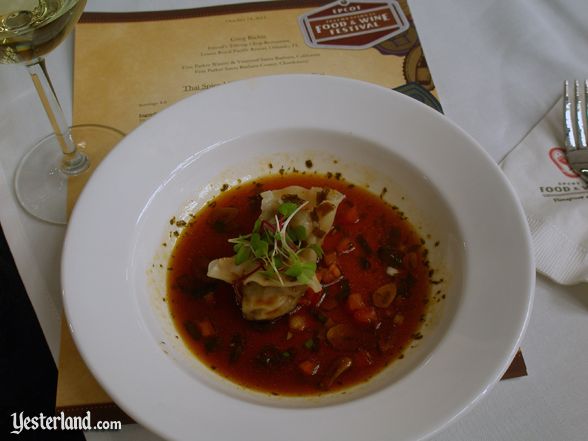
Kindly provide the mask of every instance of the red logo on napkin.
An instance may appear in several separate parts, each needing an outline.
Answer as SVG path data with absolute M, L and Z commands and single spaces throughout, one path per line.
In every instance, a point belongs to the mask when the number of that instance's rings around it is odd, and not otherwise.
M 359 49 L 368 48 L 409 30 L 410 24 L 397 1 L 385 1 L 339 0 L 312 11 L 299 17 L 300 26 L 307 44 L 312 47 L 323 48 L 327 47 L 334 48 Z
M 549 150 L 549 156 L 551 160 L 562 173 L 567 177 L 574 178 L 578 178 L 578 176 L 570 166 L 566 158 L 565 149 L 558 147 L 554 147 Z

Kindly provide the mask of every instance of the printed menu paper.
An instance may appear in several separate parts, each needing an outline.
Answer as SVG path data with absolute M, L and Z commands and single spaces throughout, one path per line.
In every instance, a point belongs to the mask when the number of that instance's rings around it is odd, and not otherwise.
M 310 46 L 306 41 L 307 35 L 300 17 L 316 9 L 317 2 L 268 3 L 207 10 L 178 11 L 167 14 L 145 14 L 85 15 L 76 31 L 74 123 L 98 123 L 117 128 L 127 133 L 159 111 L 185 97 L 214 86 L 241 79 L 265 75 L 300 73 L 337 75 L 370 82 L 391 88 L 403 87 L 409 94 L 439 106 L 431 92 L 434 88 L 414 26 L 409 26 L 410 16 L 406 3 L 400 9 L 403 21 L 392 30 L 401 32 L 387 32 L 388 40 L 365 42 L 354 48 L 349 41 L 344 48 Z M 331 15 L 317 30 L 323 33 L 342 32 L 343 24 L 350 23 Z M 352 32 L 354 38 L 362 37 L 368 30 Z M 227 12 L 242 8 L 244 12 Z M 392 15 L 382 12 L 384 18 Z

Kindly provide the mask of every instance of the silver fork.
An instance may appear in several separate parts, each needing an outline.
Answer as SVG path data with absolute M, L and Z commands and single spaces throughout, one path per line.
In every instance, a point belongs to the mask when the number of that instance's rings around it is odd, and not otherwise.
M 566 157 L 571 167 L 584 181 L 588 182 L 588 149 L 586 133 L 588 122 L 588 80 L 585 80 L 584 85 L 583 101 L 581 98 L 579 81 L 575 81 L 573 103 L 570 99 L 568 81 L 564 81 L 563 113 L 565 140 Z

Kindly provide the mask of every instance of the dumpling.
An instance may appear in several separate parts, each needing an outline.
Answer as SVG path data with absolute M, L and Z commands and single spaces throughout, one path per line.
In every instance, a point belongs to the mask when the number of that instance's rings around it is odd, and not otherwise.
M 276 244 L 270 251 L 271 257 L 264 259 L 251 258 L 237 264 L 235 257 L 227 257 L 214 260 L 209 263 L 208 276 L 234 284 L 241 295 L 241 307 L 244 318 L 252 320 L 272 320 L 293 310 L 308 287 L 318 293 L 322 288 L 314 272 L 301 283 L 301 277 L 293 277 L 291 272 L 281 271 L 274 265 L 270 266 L 276 257 L 282 257 Z M 290 186 L 283 189 L 261 192 L 261 213 L 257 221 L 277 230 L 284 228 L 284 239 L 287 227 L 294 231 L 304 231 L 304 239 L 299 241 L 300 249 L 295 256 L 298 265 L 315 268 L 319 257 L 317 251 L 333 224 L 337 208 L 344 197 L 342 193 L 329 188 L 313 187 L 309 189 L 299 186 Z M 282 226 L 278 219 L 278 210 L 286 203 L 294 204 L 296 209 Z
M 261 193 L 262 199 L 261 206 L 262 212 L 259 218 L 267 221 L 273 217 L 277 209 L 284 201 L 293 200 L 309 201 L 292 220 L 293 226 L 303 226 L 309 234 L 307 240 L 309 244 L 315 243 L 320 245 L 333 224 L 335 218 L 337 207 L 344 198 L 343 194 L 335 190 L 328 188 L 313 187 L 309 189 L 298 186 L 290 186 L 283 189 L 267 191 Z
M 241 305 L 244 318 L 250 320 L 272 320 L 286 314 L 295 308 L 299 300 L 307 289 L 305 285 L 285 286 L 263 286 L 253 282 L 243 286 L 242 304 Z

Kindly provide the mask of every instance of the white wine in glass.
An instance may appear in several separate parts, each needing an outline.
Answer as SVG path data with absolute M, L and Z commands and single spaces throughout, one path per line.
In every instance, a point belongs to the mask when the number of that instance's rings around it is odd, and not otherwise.
M 24 209 L 37 218 L 61 225 L 67 223 L 66 202 L 68 178 L 87 172 L 91 160 L 83 149 L 91 144 L 91 150 L 101 156 L 121 140 L 125 134 L 115 129 L 97 125 L 82 125 L 69 127 L 50 81 L 43 57 L 60 44 L 72 30 L 82 13 L 87 0 L 0 0 L 0 64 L 21 64 L 26 66 L 46 112 L 54 132 L 40 141 L 21 160 L 15 175 L 15 189 L 17 197 Z

